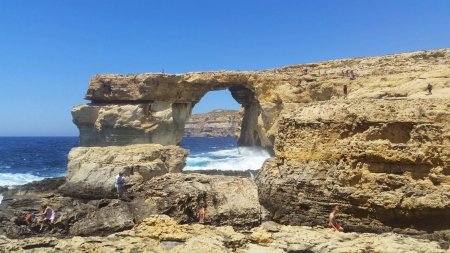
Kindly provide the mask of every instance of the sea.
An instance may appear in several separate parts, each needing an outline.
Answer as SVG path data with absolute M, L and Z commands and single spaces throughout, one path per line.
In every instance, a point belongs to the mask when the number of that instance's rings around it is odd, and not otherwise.
M 74 147 L 79 147 L 79 142 L 78 137 L 0 137 L 0 186 L 7 186 L 22 185 L 32 181 L 40 180 L 48 178 L 65 176 L 67 171 L 67 157 L 70 150 Z M 250 147 L 237 147 L 236 139 L 232 137 L 214 138 L 184 137 L 180 145 L 182 148 L 189 149 L 190 153 L 187 159 L 184 171 L 195 170 L 257 170 L 270 155 L 267 151 Z M 2 198 L 0 194 L 0 204 Z

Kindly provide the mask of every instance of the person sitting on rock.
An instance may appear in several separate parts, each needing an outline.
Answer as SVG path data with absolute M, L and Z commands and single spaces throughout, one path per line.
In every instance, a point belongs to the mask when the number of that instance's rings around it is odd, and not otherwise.
M 206 209 L 207 205 L 205 204 L 204 204 L 201 209 L 200 209 L 198 213 L 199 223 L 202 224 L 204 223 L 206 213 Z
M 117 189 L 118 197 L 119 200 L 123 200 L 122 197 L 125 190 L 125 180 L 122 172 L 119 172 L 115 179 L 115 188 Z
M 43 230 L 44 225 L 47 223 L 49 223 L 52 229 L 53 232 L 54 228 L 54 225 L 55 213 L 48 204 L 42 204 L 41 207 L 43 210 L 43 212 L 39 214 L 36 215 L 45 217 L 44 218 L 44 220 L 42 222 L 39 232 L 42 232 Z
M 329 217 L 329 221 L 328 228 L 333 228 L 338 231 L 342 232 L 345 230 L 342 227 L 337 224 L 336 223 L 336 217 L 337 215 L 340 211 L 338 206 L 336 206 L 330 214 Z
M 33 212 L 31 213 L 27 215 L 26 214 L 25 220 L 27 224 L 27 231 L 31 232 L 31 228 L 33 220 L 35 217 L 35 213 Z

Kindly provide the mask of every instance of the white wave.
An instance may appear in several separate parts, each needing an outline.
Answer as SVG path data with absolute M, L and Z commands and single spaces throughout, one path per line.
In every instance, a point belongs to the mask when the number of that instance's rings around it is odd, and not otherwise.
M 1 205 L 3 197 L 4 196 L 0 195 L 0 205 Z
M 244 156 L 261 157 L 265 157 L 266 159 L 271 157 L 267 150 L 259 148 L 251 147 L 240 147 L 238 148 L 240 155 Z
M 255 170 L 260 169 L 262 165 L 266 159 L 271 157 L 267 151 L 256 148 L 248 147 L 245 147 L 237 149 L 229 150 L 225 150 L 215 151 L 207 153 L 204 157 L 196 157 L 194 158 L 188 157 L 187 161 L 187 165 L 183 170 Z M 198 166 L 196 163 L 190 162 L 194 160 L 199 161 L 206 162 L 204 166 Z M 218 157 L 225 157 L 223 158 L 216 158 Z
M 237 149 L 225 149 L 227 150 L 222 150 L 214 151 L 207 153 L 207 155 L 216 156 L 220 156 L 235 157 L 239 157 L 240 155 L 240 151 Z
M 0 186 L 4 186 L 9 185 L 7 186 L 17 185 L 21 185 L 34 181 L 36 181 L 44 179 L 46 177 L 33 176 L 35 175 L 27 174 L 19 174 L 5 173 L 1 173 L 0 176 Z
M 187 160 L 188 164 L 189 162 L 191 163 L 195 163 L 208 162 L 213 161 L 213 159 L 205 156 L 201 157 L 192 157 L 188 156 Z

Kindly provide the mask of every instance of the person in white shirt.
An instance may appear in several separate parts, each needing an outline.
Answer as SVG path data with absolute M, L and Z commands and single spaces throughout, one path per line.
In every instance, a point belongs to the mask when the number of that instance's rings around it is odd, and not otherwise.
M 121 200 L 122 200 L 122 196 L 124 191 L 125 191 L 125 180 L 122 172 L 119 172 L 115 179 L 115 186 L 117 190 L 118 194 L 118 199 Z

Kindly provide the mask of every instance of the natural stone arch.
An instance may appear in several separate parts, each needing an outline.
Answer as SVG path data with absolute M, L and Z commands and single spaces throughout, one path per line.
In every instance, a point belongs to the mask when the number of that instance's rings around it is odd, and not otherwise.
M 274 124 L 275 120 L 282 108 L 279 101 L 275 103 L 266 99 L 266 90 L 255 84 L 261 74 L 250 72 L 244 72 L 232 73 L 223 72 L 219 73 L 189 73 L 185 75 L 142 74 L 138 75 L 96 75 L 90 81 L 88 91 L 85 98 L 93 102 L 78 106 L 72 110 L 73 121 L 80 130 L 80 146 L 122 146 L 136 144 L 153 143 L 165 145 L 179 145 L 183 136 L 184 126 L 192 112 L 192 108 L 207 92 L 228 89 L 235 100 L 242 105 L 240 125 L 236 134 L 238 146 L 257 146 L 265 148 L 273 153 L 274 134 L 270 135 L 269 131 Z M 265 98 L 261 102 L 260 97 Z

